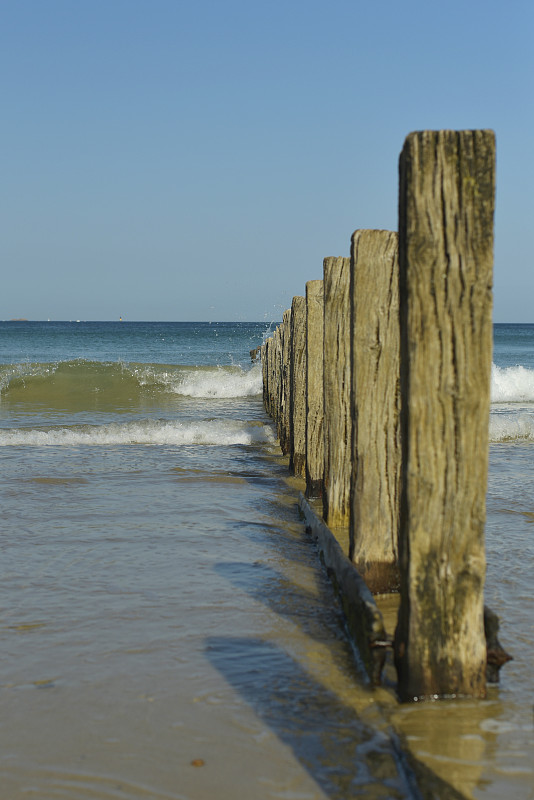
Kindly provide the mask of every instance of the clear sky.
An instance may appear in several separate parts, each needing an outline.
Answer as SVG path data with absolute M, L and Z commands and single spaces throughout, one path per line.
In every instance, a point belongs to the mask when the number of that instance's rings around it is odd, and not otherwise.
M 534 322 L 534 281 L 532 241 L 534 222 L 534 5 L 533 0 L 293 0 L 0 0 L 1 171 L 0 250 L 3 280 L 0 295 L 0 318 L 171 320 L 278 320 L 308 280 L 321 277 L 324 256 L 349 254 L 351 232 L 357 228 L 397 228 L 398 157 L 406 135 L 413 130 L 493 128 L 497 137 L 497 183 L 494 320 Z

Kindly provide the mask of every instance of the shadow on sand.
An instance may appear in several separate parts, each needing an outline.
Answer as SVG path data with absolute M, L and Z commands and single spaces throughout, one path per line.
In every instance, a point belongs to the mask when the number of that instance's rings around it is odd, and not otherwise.
M 361 721 L 353 709 L 343 704 L 339 697 L 319 683 L 290 656 L 275 644 L 255 638 L 213 637 L 207 641 L 207 658 L 263 721 L 292 752 L 330 800 L 347 800 L 356 796 L 376 800 L 387 798 L 394 800 L 465 800 L 463 796 L 424 766 L 408 757 L 397 736 L 391 731 L 379 731 Z

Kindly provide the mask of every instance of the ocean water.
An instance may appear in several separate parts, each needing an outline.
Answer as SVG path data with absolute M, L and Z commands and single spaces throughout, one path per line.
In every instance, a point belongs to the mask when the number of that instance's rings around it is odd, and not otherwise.
M 297 488 L 277 447 L 273 427 L 262 408 L 260 367 L 248 356 L 267 334 L 265 323 L 104 323 L 0 322 L 0 443 L 2 514 L 0 541 L 0 800 L 76 798 L 283 798 L 413 797 L 391 725 L 405 738 L 413 753 L 442 780 L 472 798 L 533 797 L 534 606 L 529 572 L 534 556 L 534 326 L 495 326 L 487 537 L 488 569 L 486 601 L 502 617 L 501 640 L 515 659 L 502 670 L 502 681 L 482 704 L 465 701 L 398 707 L 386 689 L 374 695 L 364 684 L 328 582 L 296 510 Z

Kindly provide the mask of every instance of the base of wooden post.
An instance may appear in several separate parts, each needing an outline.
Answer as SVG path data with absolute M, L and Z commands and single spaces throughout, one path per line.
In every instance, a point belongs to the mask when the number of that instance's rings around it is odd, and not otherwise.
M 356 562 L 355 565 L 369 589 L 374 594 L 389 593 L 395 593 L 399 591 L 400 587 L 400 577 L 398 567 L 396 563 L 386 562 L 375 562 L 371 563 L 367 562 L 361 563 Z
M 356 645 L 364 667 L 372 685 L 380 685 L 387 649 L 391 644 L 386 635 L 383 618 L 369 589 L 354 565 L 347 557 L 332 532 L 322 519 L 317 515 L 302 493 L 299 498 L 299 507 L 305 519 L 307 528 L 316 540 L 321 556 L 329 577 L 339 598 L 345 614 L 350 634 Z

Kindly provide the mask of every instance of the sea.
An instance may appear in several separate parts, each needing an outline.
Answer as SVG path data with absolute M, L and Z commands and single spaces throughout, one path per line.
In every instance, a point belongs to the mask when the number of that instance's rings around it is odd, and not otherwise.
M 486 531 L 487 557 L 486 604 L 501 617 L 500 642 L 513 656 L 483 702 L 462 699 L 398 705 L 391 687 L 373 690 L 366 683 L 334 592 L 297 509 L 298 480 L 291 478 L 262 403 L 261 366 L 249 356 L 274 329 L 263 322 L 10 322 L 0 322 L 0 800 L 117 799 L 122 800 L 286 800 L 418 798 L 413 776 L 419 765 L 438 786 L 433 797 L 534 798 L 534 417 L 534 325 L 495 325 Z

